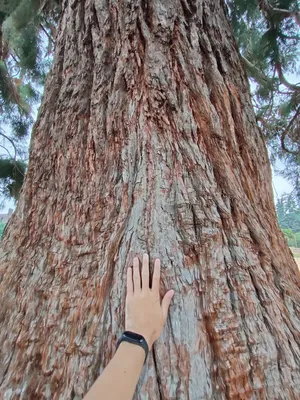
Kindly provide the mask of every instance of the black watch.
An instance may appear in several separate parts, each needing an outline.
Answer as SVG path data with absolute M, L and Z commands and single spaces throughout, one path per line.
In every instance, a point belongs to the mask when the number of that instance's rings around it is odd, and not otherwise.
M 117 350 L 119 346 L 119 345 L 124 341 L 137 345 L 143 348 L 145 352 L 145 361 L 149 352 L 149 348 L 147 342 L 143 336 L 133 332 L 129 331 L 124 331 L 126 332 L 123 332 L 120 338 L 117 343 Z

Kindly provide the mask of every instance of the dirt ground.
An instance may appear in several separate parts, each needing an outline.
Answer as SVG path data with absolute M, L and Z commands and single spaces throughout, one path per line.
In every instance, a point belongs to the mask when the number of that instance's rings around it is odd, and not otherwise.
M 300 258 L 298 257 L 299 258 L 295 258 L 295 260 L 300 270 Z
M 294 248 L 292 247 L 290 248 L 294 256 L 296 262 L 300 270 L 300 248 Z

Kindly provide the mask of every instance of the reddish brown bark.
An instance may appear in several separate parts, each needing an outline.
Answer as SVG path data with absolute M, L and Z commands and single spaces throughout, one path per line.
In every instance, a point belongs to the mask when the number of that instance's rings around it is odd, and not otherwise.
M 134 399 L 300 399 L 300 393 L 300 309 L 299 272 L 278 226 L 272 196 L 270 167 L 264 142 L 258 131 L 250 99 L 247 80 L 241 64 L 223 3 L 215 0 L 164 0 L 143 1 L 65 0 L 57 38 L 54 64 L 46 85 L 44 100 L 32 136 L 29 168 L 19 203 L 6 231 L 1 248 L 1 294 L 0 337 L 1 341 L 0 394 L 7 399 L 80 399 L 114 354 L 116 341 L 123 328 L 125 285 L 125 269 L 135 255 L 146 251 L 162 260 L 164 285 L 177 291 L 166 328 L 149 357 Z

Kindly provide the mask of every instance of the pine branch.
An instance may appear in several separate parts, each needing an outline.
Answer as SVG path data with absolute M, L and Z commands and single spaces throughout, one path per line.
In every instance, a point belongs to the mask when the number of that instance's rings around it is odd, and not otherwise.
M 4 149 L 8 154 L 11 159 L 13 159 L 13 158 L 10 152 L 5 146 L 0 144 L 0 147 Z M 1 159 L 1 155 L 0 157 Z
M 7 136 L 1 131 L 0 132 L 0 136 L 1 136 L 6 139 L 10 142 L 14 149 L 14 158 L 10 153 L 10 152 L 5 146 L 0 144 L 0 148 L 1 147 L 6 150 L 10 157 L 14 165 L 14 168 L 24 177 L 23 171 L 19 168 L 18 163 L 16 158 L 17 154 L 17 150 L 15 144 L 12 139 Z
M 23 111 L 26 114 L 30 113 L 29 112 L 28 105 L 24 102 L 16 88 L 13 82 L 9 73 L 7 65 L 5 60 L 3 60 L 3 65 L 5 69 L 5 76 L 3 77 L 6 81 L 6 83 L 9 89 L 9 101 L 13 101 L 14 103 L 18 105 L 19 109 Z
M 300 36 L 298 35 L 286 35 L 282 33 L 279 34 L 280 38 L 290 40 L 298 40 L 298 41 L 300 40 Z
M 298 11 L 292 11 L 284 9 L 276 8 L 275 8 L 270 5 L 268 0 L 259 0 L 259 8 L 263 11 L 267 13 L 270 18 L 274 17 L 275 16 L 280 16 L 283 18 L 288 18 L 293 17 L 297 25 L 300 26 L 300 12 Z
M 13 53 L 12 50 L 9 54 L 13 59 L 17 65 L 19 64 L 19 60 L 17 60 L 17 59 Z
M 300 86 L 298 86 L 287 81 L 283 74 L 281 63 L 278 60 L 275 64 L 276 71 L 277 71 L 280 82 L 289 89 L 295 91 L 300 92 Z
M 257 123 L 258 122 L 260 122 L 265 129 L 269 132 L 271 132 L 273 129 L 275 127 L 264 118 L 261 116 L 256 116 Z M 274 134 L 270 135 L 272 136 L 269 135 L 269 137 L 274 136 Z
M 242 55 L 241 56 L 241 57 L 247 69 L 251 76 L 257 80 L 257 82 L 263 85 L 270 84 L 272 84 L 272 80 L 263 73 L 253 64 L 246 58 Z
M 10 142 L 14 149 L 15 154 L 14 157 L 11 157 L 15 160 L 13 161 L 16 161 L 17 150 L 15 144 L 12 139 L 7 136 L 1 131 L 0 132 L 0 136 L 1 136 Z
M 50 34 L 53 39 L 53 43 L 54 41 L 54 39 L 56 35 L 56 29 L 55 25 L 48 20 L 45 16 L 42 16 L 42 20 L 43 19 L 46 26 L 50 30 Z
M 289 131 L 289 130 L 300 113 L 300 108 L 299 106 L 296 112 L 286 128 L 282 134 L 280 139 L 281 141 L 281 149 L 290 154 L 298 155 L 298 153 L 297 151 L 293 151 L 288 149 L 285 144 L 285 139 Z
M 42 24 L 40 22 L 40 26 L 41 28 L 48 38 L 49 42 L 51 42 L 54 46 L 54 41 L 53 39 L 49 34 Z

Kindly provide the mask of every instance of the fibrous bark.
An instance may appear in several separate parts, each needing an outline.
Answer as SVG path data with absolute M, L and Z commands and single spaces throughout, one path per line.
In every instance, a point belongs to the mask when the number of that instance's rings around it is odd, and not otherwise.
M 1 246 L 0 289 L 0 337 L 1 341 L 0 392 L 5 399 L 81 399 L 114 354 L 117 339 L 124 327 L 125 270 L 135 255 L 146 251 L 162 260 L 164 288 L 174 288 L 176 293 L 163 335 L 155 344 L 145 367 L 135 396 L 135 400 L 148 399 L 300 399 L 300 275 L 278 225 L 272 197 L 270 167 L 264 141 L 257 128 L 246 78 L 222 1 L 210 0 L 64 0 L 57 37 L 54 64 L 48 78 L 43 101 L 32 135 L 29 166 L 20 200 L 7 229 Z

